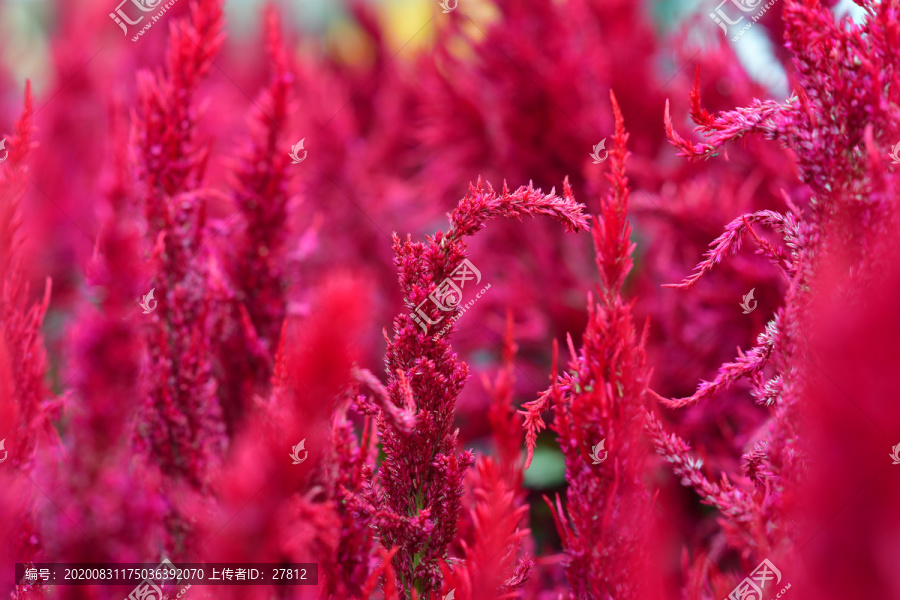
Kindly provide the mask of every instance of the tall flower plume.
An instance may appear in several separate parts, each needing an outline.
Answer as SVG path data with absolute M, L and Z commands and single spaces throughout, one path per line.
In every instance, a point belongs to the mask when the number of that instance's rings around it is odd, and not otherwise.
M 230 281 L 220 286 L 231 314 L 217 325 L 216 337 L 221 340 L 218 355 L 221 382 L 219 395 L 227 426 L 231 432 L 241 420 L 245 405 L 254 394 L 265 394 L 271 374 L 274 353 L 284 316 L 288 288 L 285 245 L 288 239 L 289 158 L 283 150 L 284 132 L 290 124 L 292 76 L 282 38 L 280 18 L 275 8 L 270 6 L 265 11 L 265 45 L 271 69 L 270 83 L 258 96 L 253 113 L 248 120 L 250 132 L 233 165 L 234 171 L 231 180 L 231 197 L 240 214 L 235 231 L 222 235 L 228 239 L 226 250 Z
M 546 426 L 540 414 L 552 405 L 554 416 L 553 427 L 566 461 L 566 479 L 569 484 L 565 506 L 559 498 L 550 504 L 567 556 L 566 573 L 574 598 L 599 600 L 611 597 L 624 599 L 653 597 L 647 579 L 650 497 L 642 481 L 645 453 L 641 446 L 643 400 L 650 374 L 645 349 L 645 338 L 637 333 L 629 304 L 620 295 L 622 286 L 631 269 L 634 245 L 630 240 L 631 228 L 627 220 L 629 189 L 625 170 L 627 134 L 616 97 L 610 93 L 616 126 L 610 158 L 612 172 L 607 176 L 612 186 L 592 227 L 597 264 L 601 278 L 597 305 L 589 295 L 589 320 L 578 352 L 569 336 L 569 349 L 572 357 L 567 372 L 557 375 L 555 343 L 552 386 L 536 400 L 524 406 L 529 462 L 533 453 L 538 433 Z
M 5 405 L 0 439 L 4 439 L 13 464 L 28 467 L 39 436 L 45 436 L 51 432 L 48 392 L 44 379 L 46 375 L 46 358 L 40 329 L 50 301 L 51 281 L 47 280 L 42 300 L 34 305 L 28 303 L 29 287 L 23 280 L 21 249 L 23 240 L 21 230 L 22 223 L 21 204 L 28 181 L 26 160 L 32 145 L 34 111 L 30 83 L 26 86 L 24 111 L 15 126 L 15 135 L 6 138 L 8 155 L 0 173 L 0 320 L 11 378 L 5 384 L 11 389 L 8 399 L 15 402 Z
M 522 420 L 513 405 L 515 357 L 517 349 L 514 339 L 512 310 L 507 313 L 507 322 L 502 351 L 502 364 L 492 382 L 485 375 L 482 382 L 492 401 L 488 415 L 498 458 L 482 455 L 477 457 L 469 475 L 469 492 L 464 500 L 458 536 L 462 549 L 460 562 L 450 561 L 445 569 L 444 593 L 455 590 L 455 598 L 466 600 L 518 597 L 519 589 L 528 581 L 534 571 L 534 560 L 526 555 L 520 556 L 530 531 L 527 525 L 528 507 L 522 487 L 524 463 L 521 450 L 523 438 Z
M 136 300 L 140 294 L 142 262 L 141 216 L 134 201 L 127 158 L 119 152 L 107 167 L 105 201 L 95 205 L 103 225 L 85 274 L 85 298 L 68 333 L 69 362 L 68 366 L 67 427 L 63 430 L 66 446 L 74 450 L 67 455 L 64 469 L 45 457 L 41 468 L 56 478 L 53 495 L 67 498 L 63 512 L 47 497 L 41 497 L 41 527 L 47 538 L 47 559 L 59 562 L 84 560 L 96 562 L 129 561 L 141 562 L 156 557 L 163 542 L 166 507 L 159 488 L 163 483 L 158 469 L 150 464 L 136 470 L 132 446 L 127 434 L 140 408 L 140 373 L 145 350 L 136 313 Z M 114 147 L 127 147 L 128 116 L 119 102 L 110 107 Z M 57 590 L 61 600 L 84 598 L 83 591 L 68 587 Z
M 34 112 L 30 81 L 25 88 L 24 108 L 21 117 L 16 121 L 14 134 L 6 138 L 5 164 L 0 165 L 0 440 L 5 440 L 2 458 L 4 471 L 0 480 L 6 491 L 0 505 L 0 520 L 5 524 L 0 533 L 4 534 L 0 558 L 18 561 L 38 559 L 45 545 L 41 538 L 34 511 L 35 489 L 28 479 L 34 476 L 36 451 L 48 442 L 58 442 L 51 420 L 58 417 L 59 401 L 50 401 L 45 379 L 47 372 L 46 358 L 41 331 L 41 326 L 49 304 L 51 283 L 48 278 L 41 301 L 29 304 L 29 286 L 23 282 L 21 246 L 23 242 L 21 204 L 27 185 L 27 159 L 32 146 Z M 5 581 L 0 588 L 5 595 L 8 585 Z
M 143 319 L 148 366 L 144 370 L 144 397 L 134 432 L 134 445 L 138 455 L 159 466 L 166 479 L 165 493 L 168 503 L 165 549 L 173 559 L 194 549 L 199 540 L 190 535 L 190 517 L 176 499 L 177 490 L 206 490 L 212 469 L 220 462 L 227 440 L 212 367 L 211 286 L 207 265 L 212 261 L 206 242 L 206 190 L 201 188 L 209 148 L 198 137 L 194 95 L 223 41 L 221 0 L 199 0 L 190 4 L 190 16 L 171 26 L 165 70 L 154 73 L 143 71 L 138 74 L 138 105 L 132 116 L 131 149 L 136 177 L 136 194 L 144 211 L 151 258 L 149 289 L 154 289 L 158 304 L 152 314 L 138 314 L 136 319 Z
M 474 460 L 471 451 L 457 453 L 457 432 L 452 430 L 456 398 L 468 376 L 468 368 L 454 354 L 447 338 L 454 328 L 452 318 L 461 314 L 459 297 L 447 312 L 433 302 L 426 302 L 425 316 L 402 313 L 394 320 L 394 337 L 388 340 L 386 363 L 388 375 L 387 392 L 395 406 L 412 408 L 416 415 L 416 427 L 408 434 L 384 417 L 378 418 L 385 458 L 378 473 L 381 489 L 372 489 L 368 499 L 382 544 L 387 548 L 399 548 L 393 562 L 401 582 L 407 589 L 425 593 L 440 589 L 440 561 L 456 533 L 464 473 Z M 451 213 L 448 233 L 439 232 L 424 243 L 394 238 L 395 261 L 406 304 L 413 311 L 442 286 L 467 257 L 465 238 L 479 232 L 490 219 L 545 215 L 556 219 L 571 233 L 588 229 L 581 205 L 576 203 L 567 181 L 561 197 L 527 186 L 511 192 L 505 184 L 500 193 L 479 180 Z M 446 335 L 440 334 L 444 327 L 450 327 Z M 426 331 L 425 322 L 431 323 L 432 329 Z

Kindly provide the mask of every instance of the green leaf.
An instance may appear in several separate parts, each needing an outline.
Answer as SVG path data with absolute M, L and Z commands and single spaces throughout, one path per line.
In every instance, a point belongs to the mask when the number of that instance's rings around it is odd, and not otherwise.
M 535 450 L 531 465 L 524 473 L 524 486 L 534 489 L 541 489 L 555 487 L 565 483 L 565 458 L 559 449 L 555 446 L 549 447 L 538 446 Z

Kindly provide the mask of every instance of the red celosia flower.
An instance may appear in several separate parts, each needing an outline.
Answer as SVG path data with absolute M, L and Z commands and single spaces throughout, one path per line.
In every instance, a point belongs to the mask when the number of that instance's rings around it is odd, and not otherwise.
M 478 456 L 468 482 L 458 536 L 461 547 L 460 560 L 450 559 L 445 570 L 444 593 L 454 590 L 458 599 L 518 597 L 518 589 L 526 583 L 532 572 L 535 562 L 526 556 L 518 561 L 524 539 L 530 534 L 525 524 L 528 510 L 522 489 L 524 463 L 521 451 L 523 436 L 521 417 L 515 410 L 513 403 L 516 344 L 513 337 L 512 313 L 508 312 L 503 349 L 503 363 L 493 382 L 483 377 L 484 386 L 492 398 L 489 414 L 498 460 L 485 456 Z
M 410 433 L 400 430 L 386 418 L 379 419 L 385 458 L 379 470 L 379 480 L 384 492 L 371 492 L 368 497 L 382 543 L 386 548 L 400 547 L 394 563 L 403 586 L 423 594 L 440 588 L 439 562 L 455 535 L 464 473 L 473 460 L 471 452 L 456 453 L 456 433 L 451 430 L 456 398 L 469 374 L 466 365 L 457 360 L 446 337 L 436 330 L 448 322 L 452 333 L 452 318 L 460 314 L 458 297 L 445 322 L 441 320 L 439 307 L 433 303 L 425 309 L 427 316 L 399 315 L 394 322 L 395 337 L 389 341 L 387 350 L 388 392 L 395 406 L 406 407 L 412 400 L 416 411 L 416 428 Z M 440 232 L 423 244 L 394 238 L 396 261 L 407 306 L 415 311 L 466 258 L 465 238 L 481 230 L 488 220 L 499 217 L 550 216 L 563 223 L 568 231 L 586 230 L 587 224 L 566 181 L 563 196 L 544 194 L 530 186 L 512 192 L 505 186 L 499 194 L 479 180 L 450 216 L 450 228 L 446 234 Z M 420 325 L 423 319 L 435 329 L 426 333 Z
M 503 346 L 502 365 L 493 382 L 485 376 L 482 381 L 493 401 L 489 409 L 488 418 L 490 422 L 499 464 L 504 479 L 510 488 L 518 493 L 521 491 L 524 465 L 521 454 L 523 438 L 522 431 L 522 417 L 515 410 L 513 402 L 514 385 L 516 380 L 514 372 L 514 361 L 517 349 L 513 336 L 513 325 L 512 314 L 510 311 L 507 315 L 507 327 Z
M 401 600 L 402 596 L 402 592 L 398 589 L 396 579 L 391 562 L 398 549 L 386 550 L 380 547 L 381 562 L 375 571 L 373 571 L 366 583 L 361 598 L 371 598 L 373 593 L 378 585 L 379 579 L 383 577 L 383 583 L 382 588 L 385 600 Z
M 258 108 L 249 120 L 250 137 L 234 162 L 234 171 L 230 181 L 232 199 L 241 217 L 233 231 L 222 234 L 227 241 L 225 250 L 231 285 L 223 283 L 221 291 L 229 297 L 223 299 L 231 308 L 229 317 L 217 325 L 216 338 L 220 340 L 218 378 L 221 382 L 218 392 L 229 431 L 233 431 L 240 421 L 245 405 L 254 394 L 264 393 L 270 379 L 274 349 L 285 314 L 287 285 L 286 276 L 286 254 L 288 203 L 290 197 L 288 171 L 291 163 L 286 152 L 284 132 L 289 124 L 290 91 L 293 81 L 281 36 L 280 18 L 274 8 L 270 7 L 265 12 L 265 31 L 266 49 L 272 72 L 270 83 L 254 103 Z
M 621 288 L 631 268 L 634 245 L 630 240 L 631 228 L 626 218 L 629 190 L 624 171 L 627 154 L 624 121 L 613 93 L 610 94 L 617 125 L 610 154 L 612 173 L 607 176 L 613 185 L 592 228 L 601 283 L 597 305 L 589 296 L 589 320 L 581 350 L 577 354 L 570 337 L 569 347 L 572 358 L 567 373 L 557 377 L 555 359 L 552 386 L 537 400 L 526 404 L 525 419 L 530 463 L 538 432 L 545 426 L 540 413 L 551 404 L 554 411 L 553 428 L 566 459 L 567 499 L 565 510 L 560 500 L 551 505 L 567 556 L 566 574 L 575 598 L 591 599 L 652 597 L 651 587 L 646 579 L 649 551 L 647 544 L 650 497 L 642 482 L 644 453 L 640 443 L 642 400 L 650 374 L 646 358 L 645 339 L 639 336 L 634 325 L 630 306 L 620 297 Z
M 342 417 L 345 393 L 353 378 L 353 365 L 358 355 L 357 329 L 365 328 L 368 291 L 360 280 L 346 276 L 337 276 L 323 283 L 306 318 L 288 320 L 277 355 L 271 398 L 258 400 L 245 426 L 237 433 L 223 469 L 217 471 L 213 487 L 217 504 L 211 511 L 206 499 L 196 498 L 193 506 L 203 517 L 197 531 L 208 542 L 202 550 L 203 560 L 259 562 L 318 562 L 321 588 L 334 598 L 355 598 L 376 567 L 372 552 L 372 533 L 367 520 L 356 518 L 344 501 L 343 489 L 355 492 L 365 481 L 366 463 L 373 459 L 372 426 L 367 429 L 369 437 L 357 444 Z M 218 598 L 246 597 L 246 589 L 225 586 L 216 592 Z M 299 464 L 293 464 L 290 457 L 291 448 L 303 441 Z M 267 597 L 269 591 L 260 587 L 257 598 Z
M 9 469 L 5 469 L 0 472 L 0 484 L 5 492 L 0 497 L 0 538 L 3 542 L 0 546 L 0 557 L 5 563 L 0 573 L 5 579 L 0 581 L 0 594 L 5 598 L 16 598 L 16 592 L 23 598 L 27 594 L 35 598 L 45 597 L 43 593 L 48 592 L 47 586 L 31 585 L 26 591 L 13 585 L 14 577 L 14 566 L 16 562 L 30 562 L 42 560 L 40 530 L 37 526 L 34 509 L 37 494 L 39 493 L 31 482 L 19 472 Z M 13 402 L 12 395 L 3 395 L 4 391 L 0 385 L 0 405 Z M 0 346 L 0 370 L 6 358 Z M 9 373 L 0 371 L 1 376 Z
M 58 482 L 52 496 L 66 498 L 64 511 L 48 497 L 40 497 L 42 528 L 47 533 L 47 554 L 53 561 L 150 561 L 157 557 L 164 542 L 164 525 L 167 509 L 160 487 L 164 483 L 156 466 L 143 464 L 137 470 L 129 438 L 109 432 L 128 432 L 140 408 L 136 402 L 123 402 L 123 398 L 141 398 L 140 373 L 145 349 L 135 317 L 136 299 L 140 297 L 140 282 L 136 279 L 142 263 L 140 217 L 133 201 L 127 162 L 123 156 L 109 165 L 106 203 L 97 203 L 103 224 L 86 277 L 91 302 L 85 300 L 68 335 L 69 364 L 66 382 L 69 386 L 66 443 L 74 450 L 68 454 L 65 469 L 54 469 L 54 462 L 45 457 L 42 476 Z M 113 138 L 127 147 L 127 129 L 121 109 L 113 115 Z M 59 598 L 83 598 L 84 591 L 68 587 L 59 589 Z
M 367 597 L 363 591 L 373 572 L 372 557 L 375 544 L 369 520 L 362 518 L 345 500 L 345 496 L 361 494 L 371 476 L 369 465 L 374 463 L 377 458 L 377 437 L 375 420 L 371 417 L 365 417 L 361 440 L 357 440 L 352 423 L 348 420 L 344 411 L 340 411 L 335 420 L 332 435 L 332 455 L 326 465 L 329 493 L 341 522 L 341 533 L 337 547 L 332 555 L 322 557 L 325 573 L 325 593 L 330 597 Z
M 222 42 L 222 9 L 219 0 L 202 0 L 191 5 L 191 19 L 172 27 L 165 74 L 139 73 L 139 106 L 134 117 L 132 147 L 138 184 L 137 191 L 145 211 L 148 233 L 153 249 L 154 270 L 148 287 L 154 289 L 159 307 L 145 319 L 149 321 L 147 344 L 153 368 L 147 372 L 149 390 L 137 428 L 136 448 L 151 454 L 166 473 L 183 477 L 196 486 L 202 486 L 208 469 L 225 447 L 222 418 L 211 370 L 209 323 L 210 294 L 203 264 L 204 233 L 205 209 L 201 185 L 207 151 L 196 138 L 195 113 L 191 100 L 199 82 L 212 66 L 212 60 Z
M 492 457 L 479 457 L 475 464 L 474 479 L 471 484 L 473 498 L 470 517 L 472 524 L 472 538 L 469 542 L 463 541 L 464 550 L 462 563 L 458 568 L 448 569 L 445 573 L 444 592 L 455 590 L 455 598 L 462 600 L 484 600 L 519 597 L 517 591 L 529 577 L 534 565 L 534 561 L 527 557 L 519 561 L 518 556 L 522 541 L 530 532 L 522 524 L 529 508 L 522 502 L 516 489 L 510 486 L 497 462 Z
M 15 134 L 6 138 L 5 163 L 0 166 L 0 439 L 5 441 L 1 450 L 3 498 L 0 502 L 1 543 L 0 556 L 10 567 L 5 568 L 3 575 L 12 575 L 12 563 L 39 559 L 46 542 L 40 537 L 35 512 L 35 490 L 31 482 L 36 466 L 35 451 L 56 437 L 51 421 L 54 405 L 47 401 L 48 391 L 44 382 L 47 367 L 41 332 L 41 325 L 49 303 L 50 283 L 48 279 L 42 300 L 32 305 L 28 302 L 29 290 L 23 279 L 20 248 L 22 243 L 21 226 L 21 202 L 27 183 L 27 158 L 31 148 L 33 109 L 30 82 L 26 84 L 24 111 L 15 125 Z M 9 597 L 12 588 L 8 580 L 0 584 L 0 593 Z
M 15 135 L 6 138 L 5 162 L 0 170 L 0 334 L 4 339 L 10 377 L 5 385 L 10 386 L 8 400 L 15 400 L 4 405 L 0 429 L 0 439 L 6 439 L 5 447 L 12 465 L 30 469 L 36 443 L 51 433 L 48 394 L 44 381 L 46 373 L 45 352 L 40 332 L 42 321 L 49 305 L 51 285 L 48 279 L 41 303 L 28 306 L 29 288 L 23 281 L 20 247 L 22 243 L 21 226 L 21 202 L 27 183 L 27 166 L 25 162 L 31 148 L 33 110 L 30 82 L 26 86 L 24 112 L 15 127 Z

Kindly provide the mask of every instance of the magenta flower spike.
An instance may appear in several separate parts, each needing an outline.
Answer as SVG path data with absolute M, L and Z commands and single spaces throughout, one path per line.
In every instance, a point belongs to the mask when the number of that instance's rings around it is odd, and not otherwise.
M 472 451 L 457 452 L 457 431 L 452 430 L 455 402 L 468 376 L 468 369 L 452 350 L 448 339 L 454 328 L 452 318 L 460 313 L 460 307 L 445 295 L 438 300 L 453 304 L 453 308 L 432 301 L 441 285 L 446 287 L 467 259 L 465 239 L 481 230 L 490 219 L 547 215 L 562 223 L 568 232 L 587 231 L 588 224 L 566 181 L 560 197 L 553 190 L 547 195 L 529 185 L 511 192 L 505 184 L 499 193 L 479 179 L 452 213 L 448 233 L 439 232 L 424 243 L 394 238 L 395 261 L 407 307 L 417 314 L 403 313 L 394 320 L 394 337 L 388 340 L 386 360 L 388 378 L 387 391 L 394 405 L 415 410 L 416 427 L 408 434 L 383 417 L 378 420 L 385 457 L 378 474 L 381 490 L 373 489 L 367 498 L 382 545 L 387 548 L 399 548 L 393 562 L 401 585 L 422 594 L 441 589 L 440 563 L 456 534 L 464 474 L 473 461 Z

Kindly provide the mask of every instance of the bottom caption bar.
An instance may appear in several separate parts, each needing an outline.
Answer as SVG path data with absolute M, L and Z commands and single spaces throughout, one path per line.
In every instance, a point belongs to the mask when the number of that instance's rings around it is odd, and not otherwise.
M 111 564 L 89 563 L 15 563 L 15 585 L 123 585 L 134 584 L 148 587 L 143 591 L 153 591 L 161 598 L 161 587 L 192 585 L 318 585 L 318 563 L 184 563 L 177 565 L 166 559 L 159 563 L 125 563 Z M 138 594 L 138 598 L 146 597 Z

